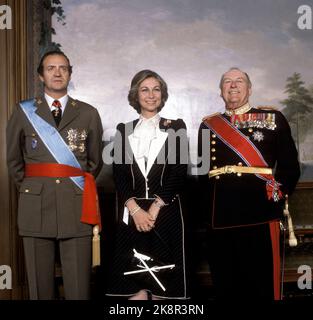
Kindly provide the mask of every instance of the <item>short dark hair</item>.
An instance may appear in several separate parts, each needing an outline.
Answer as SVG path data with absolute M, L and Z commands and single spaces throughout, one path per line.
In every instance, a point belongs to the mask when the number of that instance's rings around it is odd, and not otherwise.
M 161 111 L 165 104 L 168 98 L 168 91 L 166 82 L 162 79 L 162 77 L 155 72 L 150 70 L 143 70 L 139 72 L 132 78 L 131 85 L 128 95 L 128 100 L 130 105 L 140 114 L 141 112 L 141 108 L 138 99 L 138 93 L 139 87 L 142 82 L 148 78 L 154 78 L 159 81 L 160 85 L 161 93 L 161 103 L 158 109 L 158 112 Z
M 248 74 L 239 68 L 237 67 L 231 67 L 230 69 L 223 74 L 220 80 L 219 87 L 221 90 L 222 88 L 223 82 L 225 74 L 233 70 L 236 70 L 241 72 L 245 75 L 247 79 L 248 87 L 250 88 L 252 87 L 252 83 Z
M 44 61 L 48 56 L 55 55 L 60 55 L 64 57 L 67 60 L 69 68 L 68 70 L 70 75 L 72 74 L 72 66 L 70 65 L 70 61 L 68 57 L 65 54 L 65 53 L 59 50 L 52 50 L 54 51 L 49 51 L 44 54 L 41 59 L 39 65 L 37 69 L 38 75 L 39 73 L 42 77 L 43 75 L 43 65 Z

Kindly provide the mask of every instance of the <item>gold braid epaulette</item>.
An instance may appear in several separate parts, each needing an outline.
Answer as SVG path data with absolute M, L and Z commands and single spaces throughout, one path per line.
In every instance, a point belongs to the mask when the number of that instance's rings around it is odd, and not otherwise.
M 203 122 L 206 121 L 206 120 L 211 118 L 219 114 L 221 114 L 221 112 L 217 112 L 215 113 L 210 115 L 203 118 L 202 120 Z
M 267 105 L 261 105 L 256 107 L 257 109 L 267 111 L 267 110 L 278 111 L 278 109 L 276 107 Z

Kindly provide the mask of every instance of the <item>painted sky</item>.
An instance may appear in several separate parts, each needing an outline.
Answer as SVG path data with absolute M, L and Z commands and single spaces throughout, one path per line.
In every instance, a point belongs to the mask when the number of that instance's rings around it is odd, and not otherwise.
M 232 66 L 237 66 L 248 72 L 253 83 L 252 105 L 275 105 L 281 108 L 279 101 L 285 97 L 284 90 L 286 78 L 294 72 L 300 72 L 306 84 L 312 84 L 313 56 L 313 30 L 301 30 L 297 28 L 298 7 L 305 3 L 313 7 L 313 0 L 264 0 L 260 1 L 244 0 L 71 0 L 62 0 L 66 16 L 66 26 L 54 21 L 54 26 L 57 34 L 54 38 L 69 56 L 74 67 L 71 95 L 88 102 L 97 107 L 102 117 L 106 138 L 112 135 L 117 123 L 132 120 L 138 115 L 128 106 L 127 95 L 131 79 L 137 71 L 148 68 L 156 71 L 167 81 L 170 91 L 170 99 L 161 113 L 171 118 L 184 118 L 191 137 L 193 137 L 203 116 L 223 109 L 223 103 L 219 96 L 218 84 L 222 73 Z

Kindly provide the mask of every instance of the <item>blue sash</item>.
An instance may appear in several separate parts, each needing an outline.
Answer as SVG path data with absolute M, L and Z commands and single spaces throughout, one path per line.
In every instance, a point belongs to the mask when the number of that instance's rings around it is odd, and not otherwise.
M 37 107 L 36 107 L 34 98 L 29 100 L 25 100 L 20 103 L 21 108 L 32 125 L 40 138 L 51 154 L 59 164 L 63 164 L 82 169 L 80 165 L 75 156 L 56 129 L 36 114 Z M 79 176 L 77 177 L 70 177 L 73 182 L 81 189 L 84 189 L 84 176 Z

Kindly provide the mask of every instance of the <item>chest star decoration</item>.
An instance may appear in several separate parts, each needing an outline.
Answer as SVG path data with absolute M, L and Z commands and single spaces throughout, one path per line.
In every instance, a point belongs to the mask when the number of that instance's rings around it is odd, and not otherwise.
M 260 142 L 264 140 L 264 135 L 263 133 L 259 131 L 255 131 L 252 136 L 254 137 L 252 138 L 256 141 Z

